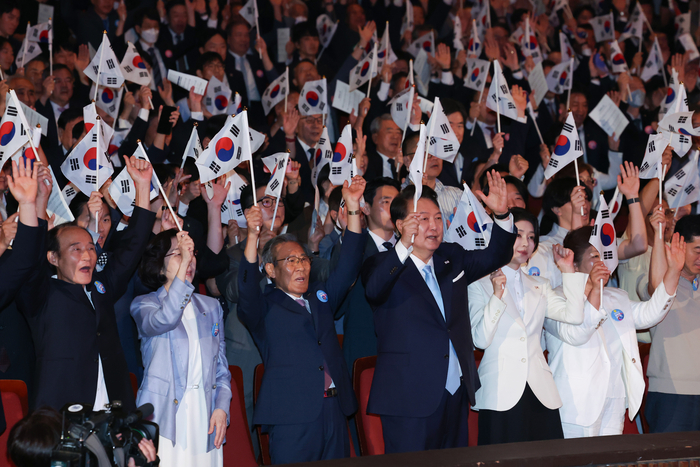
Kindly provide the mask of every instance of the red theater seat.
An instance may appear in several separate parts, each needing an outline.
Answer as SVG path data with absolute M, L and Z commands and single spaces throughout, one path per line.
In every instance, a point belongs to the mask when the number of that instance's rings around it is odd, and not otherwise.
M 237 366 L 230 365 L 229 368 L 231 375 L 231 382 L 232 398 L 230 404 L 230 423 L 226 431 L 226 442 L 223 447 L 224 466 L 229 467 L 250 467 L 259 465 L 256 461 L 246 415 L 243 380 L 242 370 Z
M 0 394 L 2 401 L 7 428 L 0 438 L 0 461 L 5 462 L 7 459 L 7 442 L 11 428 L 20 420 L 28 414 L 28 396 L 26 384 L 22 381 L 18 380 L 0 380 Z

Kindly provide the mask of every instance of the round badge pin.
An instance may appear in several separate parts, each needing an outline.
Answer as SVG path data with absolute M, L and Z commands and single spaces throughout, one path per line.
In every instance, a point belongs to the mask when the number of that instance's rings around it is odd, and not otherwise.
M 533 276 L 540 276 L 540 272 L 539 268 L 535 267 L 531 267 L 528 271 L 528 275 Z
M 323 290 L 318 290 L 317 293 L 317 297 L 320 301 L 325 303 L 328 301 L 328 297 L 326 293 L 327 292 L 321 291 Z
M 264 75 L 263 71 L 259 69 L 259 70 L 256 71 L 256 74 L 258 78 L 262 78 Z
M 693 290 L 696 291 L 698 290 L 699 283 L 699 279 L 697 277 L 693 280 L 692 284 Z
M 95 281 L 94 284 L 96 288 L 96 289 L 100 294 L 104 294 L 106 291 L 106 290 L 103 284 L 99 281 Z
M 219 323 L 215 323 L 212 328 L 212 335 L 215 337 L 217 337 L 219 333 Z
M 618 321 L 622 321 L 624 318 L 624 314 L 621 310 L 617 309 L 615 309 L 611 311 L 611 316 L 614 320 Z
M 592 140 L 588 142 L 588 148 L 592 150 L 595 150 L 597 147 L 597 142 L 593 140 Z
M 166 50 L 165 53 L 166 57 L 168 58 L 172 58 L 173 54 L 174 53 L 170 50 Z

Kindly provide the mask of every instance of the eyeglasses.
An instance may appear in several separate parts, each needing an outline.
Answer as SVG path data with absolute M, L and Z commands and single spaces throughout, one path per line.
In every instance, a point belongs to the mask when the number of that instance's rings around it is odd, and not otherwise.
M 277 199 L 269 197 L 265 197 L 261 199 L 260 198 L 259 203 L 265 208 L 269 208 L 273 206 L 275 204 L 276 200 Z
M 219 62 L 215 62 L 208 64 L 203 68 L 218 70 L 223 70 L 224 68 L 224 66 Z
M 308 124 L 312 124 L 323 125 L 323 116 L 319 116 L 317 117 L 306 117 L 305 119 Z
M 301 256 L 291 256 L 284 258 L 278 259 L 273 261 L 274 264 L 280 261 L 284 261 L 287 268 L 291 266 L 295 267 L 299 265 L 306 266 L 311 264 L 312 258 L 308 256 L 305 255 Z
M 63 79 L 55 78 L 54 81 L 54 83 L 59 85 L 62 84 L 71 85 L 74 83 L 74 79 L 72 78 Z
M 165 257 L 175 256 L 176 257 L 181 257 L 182 255 L 180 251 L 172 251 L 174 252 L 165 255 Z M 193 253 L 193 257 L 197 257 L 198 252 L 196 249 Z

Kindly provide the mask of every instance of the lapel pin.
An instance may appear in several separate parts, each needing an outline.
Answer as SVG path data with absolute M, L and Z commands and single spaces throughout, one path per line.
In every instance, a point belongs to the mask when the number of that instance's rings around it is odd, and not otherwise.
M 449 260 L 445 260 L 444 264 L 449 264 L 450 261 Z

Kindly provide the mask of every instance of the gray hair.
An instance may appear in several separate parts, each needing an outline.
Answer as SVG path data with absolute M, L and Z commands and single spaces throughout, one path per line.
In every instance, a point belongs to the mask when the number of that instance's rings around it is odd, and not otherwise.
M 261 260 L 263 271 L 267 264 L 273 264 L 273 267 L 276 259 L 274 256 L 279 246 L 285 243 L 291 242 L 296 243 L 304 249 L 306 255 L 311 256 L 308 248 L 300 243 L 295 235 L 288 233 L 277 236 L 267 242 L 264 247 L 261 256 Z
M 393 121 L 393 120 L 390 114 L 386 113 L 375 118 L 372 122 L 370 126 L 370 133 L 373 135 L 377 133 L 379 131 L 381 124 L 382 121 Z

